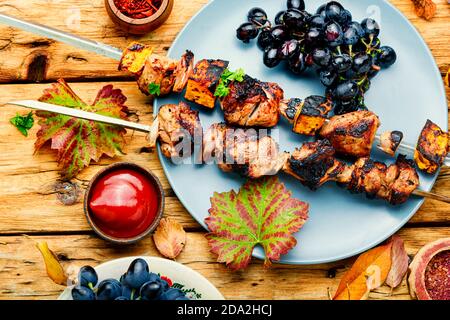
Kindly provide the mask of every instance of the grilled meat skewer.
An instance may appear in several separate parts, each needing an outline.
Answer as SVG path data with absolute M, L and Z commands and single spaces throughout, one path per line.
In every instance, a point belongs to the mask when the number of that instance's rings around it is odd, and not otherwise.
M 380 125 L 379 119 L 373 112 L 367 111 L 358 111 L 336 116 L 329 118 L 328 115 L 332 109 L 330 101 L 323 97 L 319 96 L 310 96 L 303 101 L 297 98 L 282 101 L 280 107 L 280 111 L 283 117 L 287 119 L 293 126 L 294 133 L 312 136 L 318 135 L 319 137 L 328 139 L 339 154 L 352 157 L 365 157 L 370 155 L 374 141 L 378 140 L 380 149 L 384 152 L 393 156 L 401 142 L 403 134 L 398 131 L 384 133 L 380 136 L 375 135 Z
M 434 173 L 448 160 L 447 155 L 450 136 L 430 121 L 423 130 L 416 149 L 400 143 L 404 135 L 398 131 L 386 132 L 379 136 L 375 134 L 377 128 L 379 124 L 375 114 L 364 111 L 327 119 L 332 108 L 330 102 L 321 97 L 315 96 L 309 97 L 303 101 L 299 99 L 282 100 L 282 90 L 278 85 L 265 83 L 246 76 L 244 84 L 234 83 L 230 85 L 231 96 L 221 99 L 221 105 L 227 122 L 231 125 L 269 127 L 276 125 L 279 119 L 277 112 L 276 101 L 280 100 L 279 111 L 283 117 L 293 124 L 293 131 L 300 134 L 311 135 L 318 133 L 322 137 L 330 139 L 337 151 L 342 154 L 357 157 L 369 156 L 373 140 L 378 140 L 378 148 L 392 157 L 400 147 L 403 151 L 415 151 L 414 158 L 420 169 L 428 173 Z M 134 42 L 124 52 L 120 66 L 120 70 L 127 70 L 136 74 L 141 90 L 148 94 L 150 84 L 160 85 L 161 96 L 172 92 L 180 92 L 187 85 L 186 99 L 213 108 L 216 100 L 214 92 L 220 80 L 221 75 L 228 65 L 228 61 L 216 60 L 202 60 L 193 68 L 193 54 L 187 51 L 180 61 L 170 59 L 151 54 L 152 48 Z M 264 94 L 256 92 L 261 90 L 252 90 L 249 83 L 255 83 L 258 88 L 269 88 L 273 90 L 262 90 Z
M 419 186 L 419 177 L 411 160 L 406 160 L 404 156 L 399 156 L 396 163 L 389 166 L 366 157 L 358 159 L 354 164 L 349 165 L 335 158 L 335 151 L 331 143 L 327 139 L 306 143 L 291 154 L 279 152 L 276 143 L 269 136 L 259 137 L 242 129 L 235 131 L 224 124 L 215 124 L 205 133 L 203 157 L 207 163 L 214 157 L 224 160 L 218 164 L 220 169 L 225 172 L 235 172 L 242 176 L 253 179 L 268 175 L 274 175 L 282 171 L 292 176 L 312 190 L 316 190 L 324 184 L 330 181 L 334 181 L 343 186 L 353 193 L 365 193 L 368 198 L 381 198 L 393 205 L 403 204 Z
M 384 199 L 394 205 L 404 203 L 417 188 L 419 185 L 419 177 L 413 165 L 412 161 L 406 160 L 404 156 L 399 156 L 395 164 L 388 166 L 383 163 L 374 161 L 369 158 L 360 158 L 354 164 L 349 165 L 336 159 L 330 142 L 326 140 L 322 140 L 316 142 L 306 143 L 299 149 L 291 155 L 283 170 L 298 179 L 306 186 L 313 190 L 321 186 L 328 181 L 334 181 L 341 185 L 346 187 L 349 191 L 356 193 L 364 193 L 370 198 L 379 198 Z

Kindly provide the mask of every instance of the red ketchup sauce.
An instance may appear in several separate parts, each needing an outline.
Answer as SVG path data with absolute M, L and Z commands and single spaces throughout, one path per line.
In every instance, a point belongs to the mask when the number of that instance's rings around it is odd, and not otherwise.
M 91 195 L 89 201 L 89 206 L 91 218 L 97 227 L 107 235 L 118 238 L 132 238 L 138 236 L 146 231 L 155 219 L 158 209 L 159 203 L 157 190 L 151 181 L 138 171 L 131 169 L 119 169 L 111 172 L 105 175 L 101 178 L 92 186 Z

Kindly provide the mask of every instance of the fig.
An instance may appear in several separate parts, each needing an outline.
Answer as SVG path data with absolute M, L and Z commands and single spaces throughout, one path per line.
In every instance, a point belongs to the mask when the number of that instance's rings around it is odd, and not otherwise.
M 420 300 L 450 300 L 450 238 L 444 238 L 428 244 L 418 251 L 409 268 L 410 275 L 408 280 L 411 297 Z

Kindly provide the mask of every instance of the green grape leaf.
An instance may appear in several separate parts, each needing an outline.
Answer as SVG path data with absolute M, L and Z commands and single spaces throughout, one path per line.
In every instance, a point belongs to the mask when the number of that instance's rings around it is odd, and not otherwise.
M 229 192 L 215 193 L 211 200 L 210 216 L 204 219 L 210 231 L 207 237 L 211 251 L 218 256 L 218 261 L 225 264 L 233 270 L 245 269 L 250 262 L 253 250 L 256 245 L 260 245 L 266 253 L 265 266 L 269 267 L 272 261 L 279 261 L 281 256 L 289 252 L 297 243 L 293 234 L 300 230 L 308 218 L 309 205 L 292 197 L 292 192 L 287 189 L 283 183 L 279 182 L 278 177 L 266 177 L 256 180 L 250 180 L 241 187 L 238 193 L 233 190 Z
M 41 127 L 37 134 L 37 139 L 35 143 L 35 153 L 50 140 L 51 148 L 58 151 L 57 160 L 62 169 L 61 175 L 64 179 L 70 180 L 93 161 L 98 162 L 102 155 L 112 157 L 123 154 L 122 149 L 125 142 L 124 137 L 127 131 L 122 127 L 95 122 L 44 111 L 39 111 L 35 113 L 40 118 L 39 123 Z M 87 111 L 111 117 L 127 120 L 128 109 L 124 104 L 127 98 L 122 93 L 121 89 L 114 89 L 112 85 L 107 85 L 101 89 L 92 105 L 87 104 L 80 99 L 64 80 L 59 80 L 52 88 L 45 90 L 39 101 Z

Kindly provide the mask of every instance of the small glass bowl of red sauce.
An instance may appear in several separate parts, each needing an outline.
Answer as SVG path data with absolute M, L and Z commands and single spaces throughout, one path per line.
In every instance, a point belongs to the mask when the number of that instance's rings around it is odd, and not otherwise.
M 160 182 L 154 174 L 141 166 L 131 163 L 122 162 L 111 165 L 97 173 L 90 183 L 86 192 L 84 200 L 84 209 L 88 222 L 96 233 L 102 238 L 117 244 L 130 244 L 138 242 L 154 231 L 159 223 L 164 211 L 164 191 Z
M 154 30 L 163 24 L 168 18 L 173 10 L 174 0 L 105 0 L 105 3 L 108 14 L 112 20 L 126 32 L 131 34 L 142 35 Z

